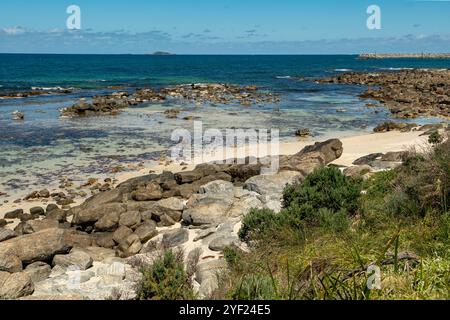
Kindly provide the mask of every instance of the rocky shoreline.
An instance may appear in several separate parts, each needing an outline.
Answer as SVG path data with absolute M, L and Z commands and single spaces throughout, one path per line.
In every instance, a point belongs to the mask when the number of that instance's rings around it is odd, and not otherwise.
M 414 118 L 425 116 L 440 117 L 446 119 L 450 119 L 450 70 L 426 69 L 414 69 L 388 72 L 370 73 L 351 72 L 342 74 L 328 78 L 317 80 L 316 83 L 324 83 L 345 84 L 362 85 L 370 87 L 359 97 L 365 99 L 370 99 L 375 100 L 388 108 L 395 117 L 402 118 Z M 368 104 L 369 108 L 377 105 Z

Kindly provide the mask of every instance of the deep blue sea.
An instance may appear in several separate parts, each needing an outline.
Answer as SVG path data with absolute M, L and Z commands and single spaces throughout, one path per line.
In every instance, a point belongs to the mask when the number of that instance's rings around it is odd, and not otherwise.
M 356 132 L 370 132 L 377 123 L 392 118 L 384 108 L 365 108 L 366 102 L 356 97 L 366 88 L 357 86 L 316 84 L 308 79 L 328 76 L 345 71 L 371 71 L 394 70 L 402 68 L 450 68 L 450 60 L 389 59 L 383 60 L 358 60 L 356 56 L 219 56 L 86 55 L 54 55 L 0 54 L 0 92 L 30 91 L 37 88 L 74 88 L 71 94 L 0 100 L 0 190 L 17 190 L 49 183 L 62 175 L 75 178 L 82 175 L 108 172 L 112 166 L 127 163 L 145 162 L 158 156 L 159 152 L 171 146 L 170 135 L 175 128 L 183 127 L 190 128 L 191 123 L 181 119 L 166 119 L 161 112 L 170 107 L 183 108 L 183 114 L 201 117 L 205 128 L 278 128 L 283 138 L 292 137 L 296 129 L 307 127 L 318 137 L 349 135 Z M 275 105 L 258 105 L 250 107 L 235 105 L 228 106 L 190 105 L 143 105 L 129 109 L 117 116 L 107 116 L 79 119 L 61 119 L 57 109 L 73 104 L 77 99 L 112 92 L 111 86 L 120 86 L 127 90 L 143 87 L 154 87 L 201 82 L 217 82 L 247 85 L 258 85 L 261 89 L 280 94 L 281 102 Z M 17 109 L 25 113 L 25 121 L 13 121 L 10 114 Z M 414 122 L 433 122 L 437 119 L 415 119 Z

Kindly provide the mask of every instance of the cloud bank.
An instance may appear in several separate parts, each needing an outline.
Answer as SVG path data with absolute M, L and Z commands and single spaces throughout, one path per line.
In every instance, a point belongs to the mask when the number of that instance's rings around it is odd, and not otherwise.
M 300 41 L 278 41 L 264 40 L 268 35 L 258 33 L 257 30 L 244 30 L 241 36 L 231 40 L 215 36 L 207 29 L 200 33 L 190 33 L 177 36 L 161 30 L 151 30 L 146 32 L 132 33 L 122 30 L 106 32 L 98 32 L 90 29 L 78 30 L 69 30 L 55 29 L 43 31 L 30 30 L 24 27 L 16 26 L 0 29 L 0 52 L 5 53 L 83 53 L 106 54 L 140 54 L 163 50 L 179 54 L 349 54 L 365 52 L 450 52 L 450 34 L 435 35 L 413 34 L 396 37 L 377 37 L 328 39 Z

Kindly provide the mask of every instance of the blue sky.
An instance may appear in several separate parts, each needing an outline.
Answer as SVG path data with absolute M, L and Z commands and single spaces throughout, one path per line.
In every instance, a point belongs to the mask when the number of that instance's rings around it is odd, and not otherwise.
M 103 0 L 42 0 L 38 1 L 17 0 L 0 2 L 0 52 L 55 53 L 146 53 L 161 50 L 182 54 L 218 54 L 222 53 L 237 54 L 241 53 L 250 54 L 355 53 L 369 51 L 385 52 L 404 51 L 450 52 L 450 1 L 378 0 L 317 0 L 313 1 L 291 0 L 146 0 L 109 1 Z M 81 9 L 81 30 L 70 31 L 66 30 L 66 8 L 70 5 L 78 5 Z M 367 15 L 366 10 L 371 3 L 381 7 L 382 30 L 369 30 L 366 26 Z

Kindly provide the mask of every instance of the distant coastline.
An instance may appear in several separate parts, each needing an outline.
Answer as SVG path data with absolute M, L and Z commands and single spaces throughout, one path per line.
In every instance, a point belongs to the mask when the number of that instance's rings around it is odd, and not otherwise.
M 396 59 L 403 58 L 424 59 L 450 59 L 450 53 L 383 53 L 379 54 L 375 53 L 366 53 L 358 55 L 358 58 L 363 60 L 374 59 Z

